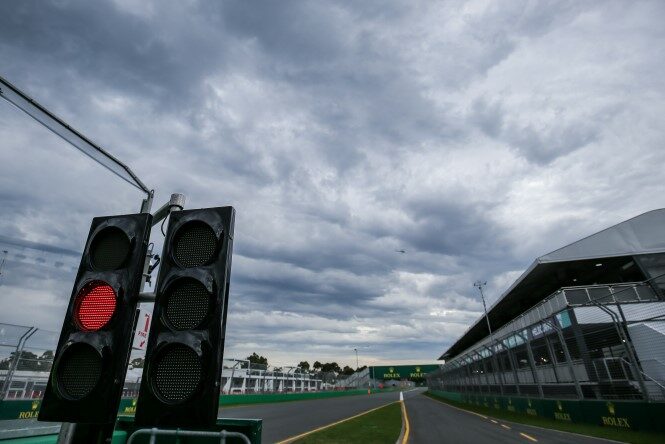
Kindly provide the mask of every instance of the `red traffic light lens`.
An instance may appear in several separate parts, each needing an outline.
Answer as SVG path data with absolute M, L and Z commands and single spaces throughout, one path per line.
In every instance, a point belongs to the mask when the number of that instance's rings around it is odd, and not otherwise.
M 115 311 L 116 305 L 116 294 L 113 288 L 105 282 L 101 281 L 93 281 L 83 287 L 79 292 L 77 296 L 74 312 L 74 317 L 79 328 L 85 331 L 97 331 L 108 323 Z

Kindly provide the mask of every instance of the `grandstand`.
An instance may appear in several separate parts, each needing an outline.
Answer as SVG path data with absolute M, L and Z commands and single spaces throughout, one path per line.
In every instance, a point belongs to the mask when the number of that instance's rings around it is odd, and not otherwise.
M 500 297 L 487 311 L 491 332 L 483 315 L 440 356 L 445 362 L 441 369 L 427 374 L 428 386 L 434 390 L 471 395 L 520 396 L 532 398 L 665 401 L 665 241 L 665 209 L 658 209 L 635 217 L 538 258 Z

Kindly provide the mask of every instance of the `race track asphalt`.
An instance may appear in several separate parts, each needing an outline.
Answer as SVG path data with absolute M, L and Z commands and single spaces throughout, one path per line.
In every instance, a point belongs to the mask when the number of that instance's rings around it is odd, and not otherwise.
M 243 406 L 224 408 L 220 409 L 218 416 L 222 418 L 243 418 L 248 419 L 259 418 L 263 419 L 262 443 L 274 443 L 361 413 L 399 400 L 399 392 L 385 392 L 366 395 L 345 396 L 334 398 Z M 411 396 L 407 391 L 405 397 Z
M 458 409 L 420 394 L 405 398 L 405 405 L 410 424 L 409 444 L 510 444 L 514 443 L 525 444 L 537 443 L 542 444 L 579 443 L 584 444 L 596 444 L 614 442 L 602 439 L 588 437 L 498 420 Z
M 575 443 L 595 444 L 615 442 L 497 420 L 456 408 L 423 395 L 423 389 L 404 392 L 405 405 L 410 427 L 408 444 L 467 444 L 529 444 L 533 443 L 546 444 Z M 346 396 L 337 398 L 320 399 L 220 408 L 218 416 L 222 418 L 263 418 L 262 443 L 276 443 L 399 400 L 399 392 L 386 392 L 367 395 Z M 49 433 L 57 433 L 57 424 L 39 423 L 33 420 L 18 420 L 14 421 L 2 421 L 0 425 L 0 439 L 16 436 L 26 436 L 47 432 L 40 427 L 52 428 Z

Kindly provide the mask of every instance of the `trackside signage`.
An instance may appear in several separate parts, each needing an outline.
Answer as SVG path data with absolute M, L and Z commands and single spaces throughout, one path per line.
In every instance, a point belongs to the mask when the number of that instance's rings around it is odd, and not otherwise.
M 34 400 L 10 400 L 0 401 L 0 420 L 31 419 L 37 418 L 41 405 L 41 399 L 36 399 Z M 122 415 L 133 414 L 135 409 L 136 400 L 127 398 L 121 400 L 118 413 Z
M 404 379 L 417 380 L 424 379 L 427 373 L 431 372 L 440 368 L 436 365 L 403 365 L 399 366 L 376 366 L 370 368 L 370 376 L 375 379 L 392 380 L 399 380 Z
M 620 429 L 638 431 L 665 432 L 665 422 L 661 420 L 665 415 L 665 403 L 659 402 L 628 401 L 572 400 L 538 399 L 487 395 L 478 395 L 430 390 L 430 393 L 443 398 L 479 406 L 492 407 L 496 409 L 551 419 L 561 422 L 584 423 Z

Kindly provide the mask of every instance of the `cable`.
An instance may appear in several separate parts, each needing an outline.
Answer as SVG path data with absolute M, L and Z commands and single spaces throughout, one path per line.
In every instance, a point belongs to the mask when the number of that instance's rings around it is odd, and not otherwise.
M 165 237 L 166 235 L 164 231 L 164 223 L 165 223 L 168 216 L 166 217 L 165 217 L 161 224 L 160 229 L 163 236 Z

